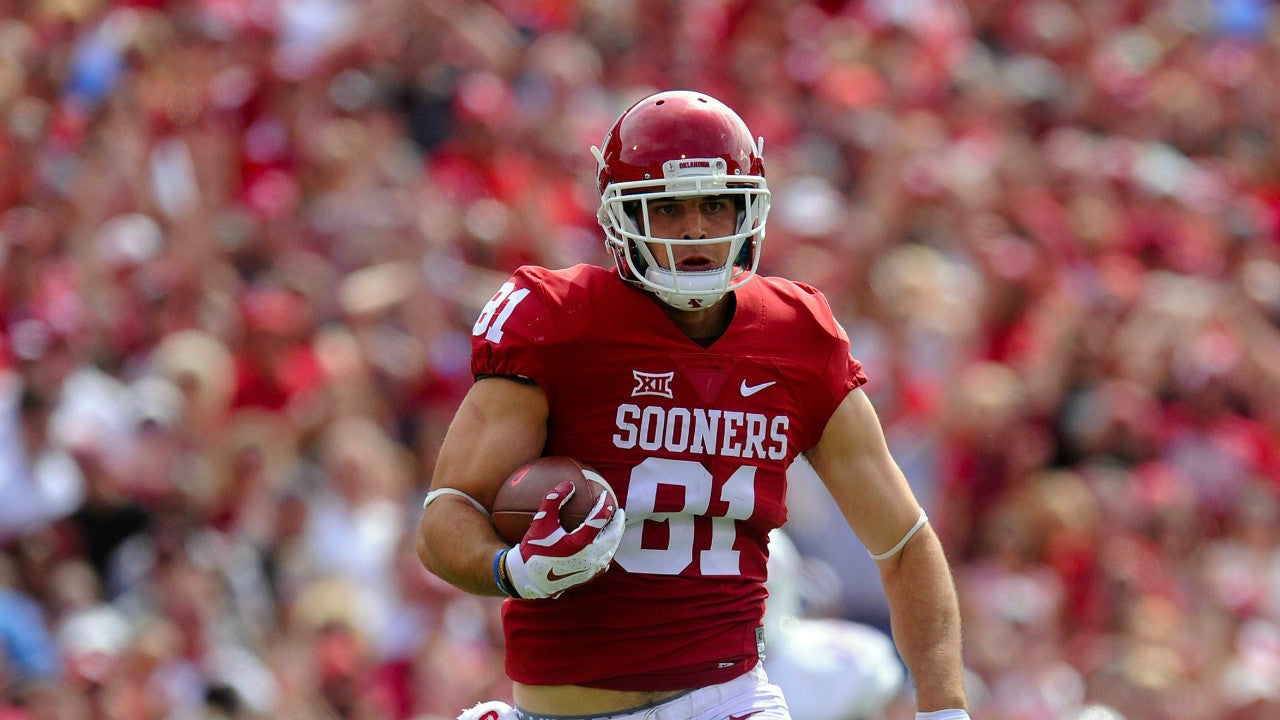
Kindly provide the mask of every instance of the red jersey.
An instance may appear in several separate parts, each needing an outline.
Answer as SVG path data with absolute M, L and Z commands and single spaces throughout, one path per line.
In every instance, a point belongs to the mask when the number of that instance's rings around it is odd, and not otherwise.
M 851 390 L 866 381 L 859 362 L 850 356 L 848 340 L 821 294 L 806 284 L 761 276 L 736 291 L 737 310 L 726 332 L 706 349 L 683 335 L 652 296 L 621 280 L 614 271 L 583 264 L 563 271 L 523 266 L 494 296 L 474 326 L 472 368 L 475 374 L 520 375 L 543 388 L 551 406 L 545 455 L 572 456 L 597 470 L 610 483 L 627 515 L 627 528 L 609 571 L 553 600 L 507 600 L 503 607 L 507 675 L 525 684 L 574 684 L 621 690 L 668 690 L 724 682 L 758 663 L 764 605 L 768 532 L 785 523 L 786 470 L 798 454 L 817 443 L 833 410 Z

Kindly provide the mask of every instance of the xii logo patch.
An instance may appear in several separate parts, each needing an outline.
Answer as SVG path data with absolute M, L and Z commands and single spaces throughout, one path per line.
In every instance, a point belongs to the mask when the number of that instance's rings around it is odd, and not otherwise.
M 632 374 L 636 384 L 631 393 L 631 397 L 644 396 L 656 396 L 668 398 L 673 398 L 670 384 L 675 372 L 657 373 L 649 373 L 633 370 Z

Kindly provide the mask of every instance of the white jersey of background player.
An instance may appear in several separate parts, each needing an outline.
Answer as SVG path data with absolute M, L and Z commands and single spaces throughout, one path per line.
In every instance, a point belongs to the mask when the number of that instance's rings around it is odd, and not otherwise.
M 781 529 L 770 533 L 767 589 L 769 594 L 765 617 L 766 651 L 764 662 L 769 678 L 783 689 L 794 720 L 876 720 L 891 701 L 904 690 L 905 672 L 888 634 L 869 625 L 836 618 L 804 618 L 802 601 L 804 560 L 792 542 Z

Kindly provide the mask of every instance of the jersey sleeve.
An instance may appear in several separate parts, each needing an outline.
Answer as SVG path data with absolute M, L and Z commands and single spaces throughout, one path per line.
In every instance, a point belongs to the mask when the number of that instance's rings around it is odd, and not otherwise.
M 865 384 L 868 380 L 861 362 L 853 357 L 851 353 L 850 342 L 846 332 L 840 324 L 833 320 L 837 334 L 837 346 L 832 354 L 831 365 L 829 375 L 835 385 L 837 403 L 853 390 Z
M 867 382 L 867 377 L 860 361 L 851 356 L 850 341 L 845 330 L 836 319 L 825 296 L 818 290 L 806 284 L 797 282 L 797 286 L 806 294 L 805 301 L 815 321 L 813 343 L 814 348 L 826 347 L 826 355 L 817 355 L 826 358 L 825 365 L 815 369 L 821 374 L 819 386 L 824 389 L 820 392 L 804 399 L 805 403 L 820 409 L 819 413 L 823 420 L 822 427 L 849 393 Z M 816 443 L 821 432 L 808 439 L 808 444 Z
M 523 377 L 546 388 L 555 369 L 556 348 L 563 344 L 572 331 L 572 323 L 559 312 L 565 301 L 565 285 L 553 271 L 526 265 L 518 269 L 497 291 L 480 313 L 472 329 L 471 369 L 474 376 L 499 375 Z

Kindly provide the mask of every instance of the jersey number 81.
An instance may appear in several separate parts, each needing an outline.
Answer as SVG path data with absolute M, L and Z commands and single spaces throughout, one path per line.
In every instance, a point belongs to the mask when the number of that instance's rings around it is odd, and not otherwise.
M 748 519 L 755 509 L 754 483 L 757 467 L 744 465 L 735 470 L 720 488 L 719 499 L 729 507 L 724 515 L 709 518 L 712 527 L 710 547 L 695 549 L 695 519 L 707 515 L 714 490 L 713 476 L 700 462 L 661 458 L 648 458 L 633 468 L 625 504 L 629 524 L 614 559 L 628 572 L 667 575 L 679 575 L 696 562 L 696 573 L 706 576 L 727 576 L 740 574 L 739 551 L 734 549 L 737 536 L 736 521 Z M 660 485 L 682 488 L 684 501 L 683 508 L 674 512 L 656 512 L 657 492 Z M 648 522 L 667 522 L 669 531 L 666 546 L 659 548 L 642 547 L 644 524 Z

